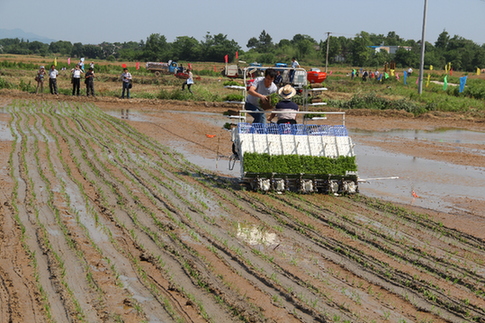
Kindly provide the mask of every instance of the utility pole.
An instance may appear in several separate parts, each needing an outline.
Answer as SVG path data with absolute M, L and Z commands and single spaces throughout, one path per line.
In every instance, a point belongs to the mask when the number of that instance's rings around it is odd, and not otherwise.
M 331 32 L 327 32 L 327 45 L 326 54 L 326 58 L 325 73 L 327 73 L 328 65 L 328 60 L 329 50 L 329 46 L 330 36 Z
M 421 48 L 421 57 L 420 64 L 419 77 L 418 94 L 422 94 L 423 83 L 424 73 L 424 66 L 425 46 L 425 36 L 426 26 L 427 6 L 427 0 L 424 0 L 424 4 L 423 23 L 422 31 Z

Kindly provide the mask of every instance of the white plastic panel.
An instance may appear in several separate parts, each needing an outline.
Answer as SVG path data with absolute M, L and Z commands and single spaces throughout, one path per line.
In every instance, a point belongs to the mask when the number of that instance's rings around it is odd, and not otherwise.
M 354 156 L 353 143 L 350 137 L 346 136 L 292 135 L 262 134 L 239 134 L 235 133 L 236 137 L 236 145 L 239 145 L 242 156 L 246 152 L 257 153 L 261 154 L 266 153 L 272 155 L 289 155 L 293 154 L 313 156 L 324 156 L 334 158 L 340 156 Z

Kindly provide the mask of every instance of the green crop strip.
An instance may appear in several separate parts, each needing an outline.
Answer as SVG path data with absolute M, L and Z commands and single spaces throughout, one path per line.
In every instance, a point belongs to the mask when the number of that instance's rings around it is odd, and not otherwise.
M 270 155 L 266 153 L 261 154 L 257 153 L 250 153 L 246 152 L 243 159 L 244 163 L 244 171 L 250 173 L 269 173 L 292 174 L 300 174 L 300 173 L 321 175 L 328 174 L 345 176 L 346 171 L 357 171 L 357 166 L 355 156 L 340 156 L 335 158 L 316 156 L 286 155 Z

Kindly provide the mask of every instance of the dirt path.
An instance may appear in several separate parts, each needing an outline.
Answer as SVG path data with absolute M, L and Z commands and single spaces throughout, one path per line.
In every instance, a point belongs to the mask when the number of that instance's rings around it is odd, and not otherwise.
M 229 133 L 203 113 L 222 113 L 227 107 L 188 104 L 103 100 L 85 102 L 67 101 L 24 101 L 0 96 L 0 126 L 9 128 L 10 138 L 2 132 L 0 158 L 6 161 L 0 170 L 0 320 L 7 322 L 142 322 L 238 322 L 361 322 L 382 321 L 485 322 L 485 261 L 483 219 L 477 214 L 460 223 L 455 215 L 419 209 L 407 209 L 361 195 L 337 198 L 323 195 L 263 194 L 241 190 L 233 177 L 210 171 L 192 163 L 171 148 L 174 144 L 195 155 L 211 158 L 230 155 Z M 347 117 L 347 127 L 362 129 L 404 127 L 425 129 L 439 127 L 449 122 L 442 118 L 413 120 L 406 117 L 388 118 L 372 115 L 353 119 L 352 114 Z M 459 156 L 450 149 L 443 154 L 418 143 L 412 150 L 420 155 L 472 164 L 473 154 Z M 458 125 L 483 131 L 482 124 L 474 121 L 454 121 Z M 396 142 L 381 143 L 387 149 L 398 149 Z M 180 110 L 193 112 L 180 115 Z

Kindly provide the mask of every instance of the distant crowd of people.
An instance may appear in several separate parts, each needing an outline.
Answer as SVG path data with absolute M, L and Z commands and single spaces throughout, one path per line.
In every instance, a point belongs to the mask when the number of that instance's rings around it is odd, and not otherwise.
M 80 96 L 81 80 L 83 77 L 86 88 L 86 96 L 90 96 L 95 97 L 94 78 L 95 80 L 94 62 L 90 63 L 86 73 L 85 70 L 84 61 L 80 60 L 70 72 L 72 88 L 72 95 Z M 36 90 L 36 94 L 44 92 L 44 81 L 48 78 L 50 94 L 59 95 L 57 80 L 59 73 L 54 63 L 47 72 L 44 66 L 40 66 L 35 77 L 35 81 L 37 82 Z M 132 76 L 128 69 L 129 68 L 123 68 L 123 72 L 120 76 L 120 80 L 122 81 L 122 87 L 121 98 L 130 98 L 130 90 L 132 87 Z M 66 68 L 61 69 L 66 71 Z
M 375 71 L 368 71 L 364 69 L 361 68 L 360 70 L 354 69 L 351 70 L 350 75 L 351 79 L 359 78 L 359 75 L 362 79 L 362 81 L 373 80 L 380 82 L 387 80 L 391 76 L 395 77 L 399 80 L 399 75 L 392 69 L 389 71 L 391 75 L 387 72 L 387 70 L 383 72 L 382 73 L 377 70 Z M 403 71 L 406 75 L 407 76 L 411 76 L 413 72 L 413 70 L 410 66 L 407 71 Z

